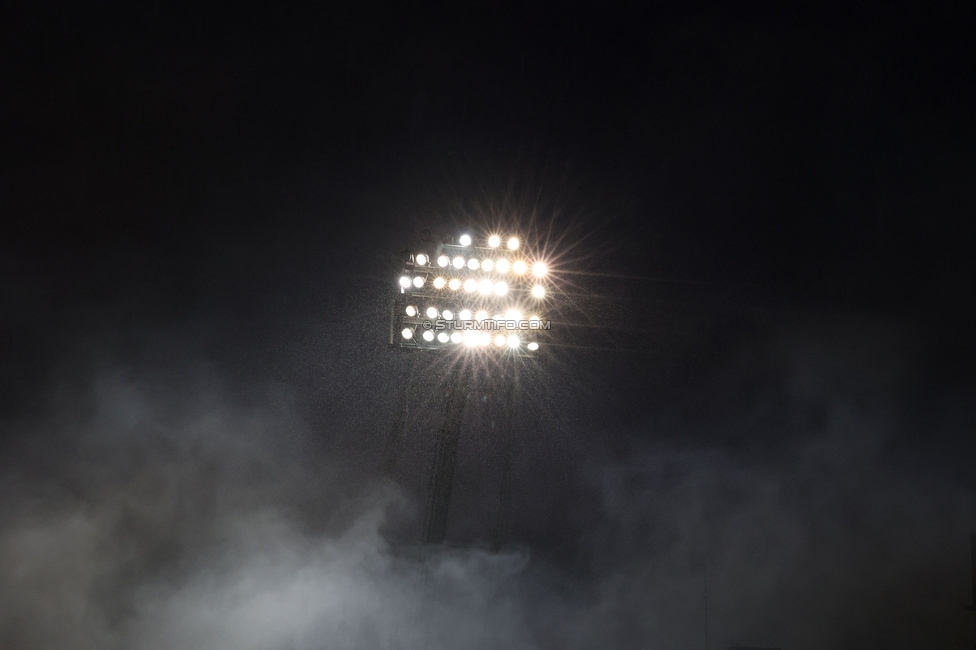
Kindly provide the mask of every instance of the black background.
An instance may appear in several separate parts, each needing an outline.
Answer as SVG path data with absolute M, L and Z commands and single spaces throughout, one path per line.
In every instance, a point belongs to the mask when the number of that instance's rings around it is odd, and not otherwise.
M 388 559 L 418 533 L 441 386 L 427 374 L 394 489 L 377 471 L 411 358 L 387 344 L 387 306 L 401 249 L 418 245 L 417 233 L 504 228 L 551 250 L 563 330 L 522 378 L 506 539 L 529 563 L 498 593 L 480 565 L 464 564 L 473 593 L 490 594 L 480 639 L 512 647 L 701 647 L 708 617 L 711 647 L 962 647 L 972 642 L 966 534 L 976 527 L 973 472 L 976 147 L 972 3 L 724 5 L 491 3 L 334 7 L 327 3 L 215 6 L 104 2 L 82 7 L 27 3 L 3 9 L 0 153 L 3 514 L 2 640 L 11 647 L 232 647 L 234 636 L 219 626 L 202 633 L 180 616 L 154 619 L 207 576 L 246 573 L 281 547 L 329 545 L 358 582 L 382 591 L 351 557 L 367 546 Z M 491 432 L 493 392 L 479 389 L 467 416 L 449 538 L 465 549 L 491 539 L 498 505 L 498 461 L 505 437 Z M 383 610 L 408 611 L 377 596 L 350 599 L 334 623 L 327 604 L 305 619 L 284 607 L 257 647 L 415 647 L 385 627 Z M 223 523 L 270 511 L 288 523 L 261 552 L 229 553 Z M 77 549 L 76 521 L 93 522 L 102 540 L 44 574 L 61 544 Z M 467 632 L 433 622 L 425 643 L 466 648 Z M 378 506 L 386 515 L 366 540 L 342 547 L 348 536 Z M 43 621 L 83 606 L 96 614 L 53 633 Z M 131 604 L 162 583 L 174 591 L 147 609 Z M 501 610 L 519 613 L 494 626 L 484 622 Z M 445 616 L 464 620 L 465 605 L 454 603 Z M 291 583 L 287 567 L 267 588 Z M 236 602 L 220 586 L 211 600 Z

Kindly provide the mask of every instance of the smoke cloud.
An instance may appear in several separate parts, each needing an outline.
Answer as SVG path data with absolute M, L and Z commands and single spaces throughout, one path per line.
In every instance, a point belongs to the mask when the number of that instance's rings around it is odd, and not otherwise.
M 963 647 L 969 640 L 967 531 L 976 524 L 972 483 L 949 444 L 931 446 L 919 438 L 954 440 L 972 418 L 969 386 L 940 387 L 937 413 L 911 406 L 931 403 L 931 381 L 919 387 L 919 356 L 892 349 L 892 337 L 843 329 L 831 336 L 792 335 L 739 350 L 698 387 L 694 399 L 621 432 L 565 431 L 585 442 L 587 453 L 566 466 L 585 497 L 559 506 L 581 524 L 569 532 L 577 551 L 570 561 L 523 544 L 495 553 L 477 549 L 426 549 L 391 541 L 388 528 L 423 515 L 419 497 L 375 476 L 347 471 L 351 461 L 321 442 L 288 404 L 246 408 L 227 398 L 214 372 L 189 367 L 176 385 L 147 372 L 117 367 L 93 370 L 78 387 L 52 389 L 45 409 L 4 423 L 10 446 L 2 478 L 0 553 L 0 645 L 6 648 L 239 648 L 286 649 L 349 648 L 720 648 L 738 644 L 788 648 L 859 647 Z M 543 506 L 529 475 L 538 458 L 522 458 L 514 476 L 517 510 L 530 519 Z

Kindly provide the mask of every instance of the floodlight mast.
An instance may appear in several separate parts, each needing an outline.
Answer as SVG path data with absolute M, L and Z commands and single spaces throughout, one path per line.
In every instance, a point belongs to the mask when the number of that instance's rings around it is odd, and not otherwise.
M 528 268 L 545 269 L 544 262 L 529 260 L 519 238 L 494 235 L 485 238 L 486 246 L 478 246 L 466 232 L 455 239 L 447 235 L 435 249 L 406 253 L 391 308 L 390 343 L 409 350 L 444 351 L 473 347 L 462 352 L 493 357 L 531 357 L 537 354 L 540 336 L 549 328 L 538 328 L 542 320 L 537 315 L 524 322 L 517 301 L 523 298 L 541 306 L 544 293 L 536 289 L 541 281 L 540 273 L 527 273 Z M 443 421 L 437 432 L 435 456 L 431 473 L 423 536 L 423 544 L 442 544 L 445 539 L 463 417 L 471 387 L 471 368 L 457 361 L 452 364 L 445 393 Z M 394 472 L 409 409 L 407 393 L 411 391 L 413 372 L 409 373 L 402 400 L 396 414 L 383 467 L 391 476 Z M 500 547 L 512 450 L 510 440 L 503 449 L 502 481 L 494 547 Z M 502 403 L 506 411 L 502 426 L 511 430 L 514 414 L 516 363 L 503 373 L 508 383 Z
M 502 426 L 504 433 L 503 451 L 498 506 L 496 518 L 494 538 L 492 544 L 492 550 L 498 552 L 503 544 L 507 530 L 508 522 L 506 515 L 508 511 L 509 483 L 514 447 L 514 438 L 512 434 L 514 427 L 514 423 L 519 375 L 519 369 L 516 363 L 510 368 L 511 376 L 506 386 L 503 407 L 504 420 Z
M 463 369 L 460 364 L 455 364 L 451 371 L 447 391 L 444 422 L 437 432 L 435 456 L 431 476 L 428 497 L 428 504 L 424 527 L 423 544 L 442 544 L 446 536 L 446 529 L 454 476 L 457 464 L 457 455 L 460 438 L 461 423 L 470 388 L 470 373 Z

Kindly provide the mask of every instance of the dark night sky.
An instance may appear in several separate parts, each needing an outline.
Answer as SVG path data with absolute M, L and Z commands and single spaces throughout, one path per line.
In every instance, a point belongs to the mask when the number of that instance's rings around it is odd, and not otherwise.
M 973 3 L 712 5 L 493 3 L 408 6 L 181 6 L 155 1 L 72 6 L 35 2 L 0 9 L 0 646 L 15 648 L 635 648 L 701 648 L 720 648 L 737 644 L 789 648 L 964 648 L 973 644 L 967 539 L 976 526 L 976 310 L 976 74 L 976 12 Z M 556 341 L 522 376 L 504 554 L 469 550 L 491 539 L 498 506 L 500 437 L 490 433 L 494 394 L 479 387 L 468 409 L 449 530 L 456 554 L 417 563 L 401 546 L 418 535 L 439 401 L 438 369 L 387 345 L 387 308 L 399 250 L 416 244 L 419 230 L 475 230 L 499 223 L 553 246 L 557 278 L 566 289 Z M 395 484 L 377 470 L 409 364 L 424 376 Z

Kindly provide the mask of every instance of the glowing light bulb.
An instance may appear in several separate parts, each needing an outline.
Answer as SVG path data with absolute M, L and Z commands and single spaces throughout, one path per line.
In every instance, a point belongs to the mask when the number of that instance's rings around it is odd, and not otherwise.
M 545 289 L 540 285 L 534 285 L 531 290 L 531 295 L 536 298 L 543 298 L 545 295 Z
M 446 255 L 442 255 L 438 257 L 437 262 L 438 266 L 443 268 L 448 266 L 450 263 L 450 259 Z
M 409 305 L 405 308 L 405 312 L 408 317 L 415 317 L 417 313 L 417 308 L 411 305 Z
M 507 246 L 509 250 L 517 250 L 520 244 L 519 240 L 515 237 L 511 237 L 507 242 Z
M 537 277 L 544 277 L 547 273 L 548 270 L 546 264 L 542 262 L 536 262 L 532 268 L 532 273 Z
M 458 256 L 453 259 L 452 264 L 454 268 L 458 269 L 462 269 L 465 264 L 464 257 Z
M 484 321 L 487 317 L 487 312 L 483 310 L 479 310 L 475 315 L 475 320 L 479 322 Z
M 456 278 L 452 278 L 448 284 L 449 289 L 453 291 L 457 291 L 461 286 L 461 281 Z
M 494 288 L 493 283 L 489 280 L 481 280 L 478 286 L 480 293 L 484 294 L 488 294 L 492 293 Z
M 470 293 L 476 291 L 478 287 L 477 281 L 473 279 L 469 279 L 464 282 L 464 290 Z
M 433 284 L 436 289 L 442 289 L 446 286 L 446 281 L 443 277 L 438 277 L 434 280 Z
M 517 260 L 512 266 L 513 272 L 520 275 L 525 273 L 527 269 L 527 266 L 525 262 L 521 260 Z
M 456 344 L 461 343 L 463 339 L 462 334 L 458 332 L 455 332 L 450 335 L 450 338 L 451 342 Z
M 428 260 L 427 256 L 424 254 L 419 254 L 415 256 L 415 261 L 417 265 L 423 266 L 427 264 Z
M 507 342 L 510 348 L 518 348 L 520 345 L 520 340 L 518 336 L 514 335 L 510 335 L 507 339 Z
M 486 259 L 481 262 L 481 267 L 483 271 L 488 272 L 492 271 L 494 267 L 494 262 L 490 259 Z
M 460 236 L 459 241 L 460 245 L 463 246 L 468 246 L 470 245 L 472 240 L 471 239 L 470 235 L 466 234 Z
M 408 340 L 412 338 L 413 336 L 413 330 L 409 328 L 404 328 L 401 333 L 401 334 L 403 338 Z
M 427 330 L 422 335 L 424 340 L 429 342 L 434 340 L 435 334 L 434 336 L 434 332 Z
M 399 283 L 401 287 L 405 289 L 410 287 L 411 285 L 411 279 L 405 276 L 400 278 Z
M 506 337 L 503 335 L 499 334 L 494 337 L 494 341 L 495 345 L 501 347 L 505 345 L 506 341 Z
M 432 306 L 427 308 L 426 313 L 427 317 L 431 319 L 435 319 L 438 315 L 438 310 L 434 307 Z
M 465 321 L 471 320 L 472 315 L 470 310 L 466 309 L 462 309 L 459 313 L 460 320 Z
M 449 320 L 449 321 L 454 319 L 454 315 L 452 311 L 448 310 L 444 310 L 441 315 L 444 320 Z
M 496 261 L 495 267 L 498 272 L 503 274 L 508 273 L 510 269 L 510 265 L 508 259 L 503 258 Z
M 507 294 L 508 288 L 507 284 L 504 282 L 497 282 L 494 286 L 494 290 L 495 294 L 499 296 L 503 296 Z
M 450 340 L 448 339 L 450 338 L 448 334 L 444 332 L 440 332 L 437 336 L 437 340 L 441 343 L 446 343 Z
M 489 236 L 488 243 L 489 247 L 493 248 L 497 248 L 501 242 L 500 237 L 496 235 Z
M 416 276 L 413 280 L 413 284 L 416 288 L 420 288 L 423 287 L 425 281 L 423 277 L 421 276 Z
M 467 263 L 468 268 L 473 271 L 479 269 L 480 265 L 479 261 L 475 258 L 470 258 Z
M 531 342 L 527 344 L 527 349 L 531 351 L 537 351 L 539 347 L 538 343 L 534 342 Z

